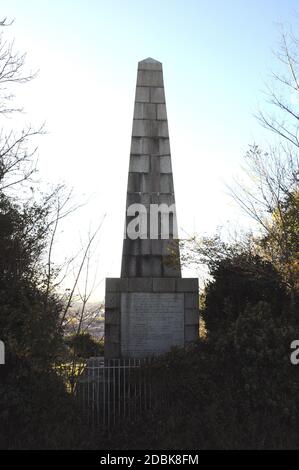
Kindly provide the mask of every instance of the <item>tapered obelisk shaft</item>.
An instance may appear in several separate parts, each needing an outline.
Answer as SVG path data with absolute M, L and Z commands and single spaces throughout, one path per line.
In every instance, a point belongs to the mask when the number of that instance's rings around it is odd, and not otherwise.
M 163 78 L 162 63 L 149 58 L 139 62 L 138 68 L 130 158 L 127 193 L 125 237 L 123 247 L 121 277 L 181 277 L 181 273 L 176 228 L 175 200 L 174 191 L 166 107 Z M 138 207 L 144 207 L 142 234 L 136 238 L 130 235 L 128 228 L 138 213 Z M 169 234 L 163 232 L 163 227 L 169 230 Z M 165 227 L 162 222 L 167 220 L 169 214 L 169 219 Z M 135 224 L 138 231 L 139 226 Z

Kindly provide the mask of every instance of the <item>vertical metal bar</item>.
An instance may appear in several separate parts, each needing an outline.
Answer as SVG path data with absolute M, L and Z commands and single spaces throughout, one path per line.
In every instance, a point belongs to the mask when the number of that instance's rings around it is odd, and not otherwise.
M 100 423 L 100 371 L 101 373 L 100 368 L 98 364 L 97 369 L 97 425 L 101 424 Z
M 108 363 L 105 363 L 103 368 L 102 383 L 102 396 L 103 400 L 102 407 L 102 418 L 103 426 L 105 426 L 105 411 L 106 403 L 105 386 L 105 372 L 107 364 Z
M 86 402 L 87 408 L 86 408 L 87 410 L 87 420 L 88 424 L 90 424 L 89 419 L 89 369 L 87 364 L 86 374 L 87 382 L 87 404 Z
M 149 387 L 150 399 L 150 409 L 152 409 L 152 360 L 150 360 L 149 379 L 149 386 L 150 388 Z
M 131 389 L 130 385 L 131 369 L 131 360 L 129 357 L 128 366 L 128 412 L 129 420 L 131 417 Z
M 111 398 L 110 395 L 110 373 L 111 361 L 109 361 L 108 370 L 108 429 L 110 429 L 110 412 L 111 414 L 110 405 Z
M 90 370 L 88 366 L 87 371 L 87 406 L 88 420 L 88 424 L 90 424 Z
M 144 390 L 144 408 L 146 411 L 147 407 L 147 392 L 146 388 L 147 384 L 146 378 L 147 370 L 147 363 L 146 358 L 144 362 L 143 360 L 143 372 Z
M 120 359 L 118 359 L 118 420 L 120 420 L 121 412 L 121 380 L 120 363 Z
M 97 424 L 98 409 L 97 404 L 97 390 L 98 386 L 97 382 L 97 378 L 98 372 L 97 365 L 95 362 L 94 367 L 94 419 L 95 427 Z
M 91 367 L 92 373 L 92 404 L 92 425 L 94 425 L 95 424 L 94 419 L 95 416 L 94 415 L 95 412 L 94 407 L 95 404 L 94 399 L 95 392 L 94 387 L 94 377 L 95 371 L 94 372 L 94 367 L 93 363 Z
M 126 359 L 124 359 L 123 372 L 123 417 L 127 416 L 126 415 L 126 391 L 125 387 L 126 373 Z
M 139 387 L 140 403 L 140 413 L 142 410 L 142 372 L 141 365 L 141 361 L 139 358 Z
M 93 365 L 93 421 L 94 427 L 96 424 L 96 367 L 94 363 Z
M 136 363 L 136 359 L 134 359 L 134 392 L 134 419 L 136 419 L 137 413 L 137 372 Z
M 81 382 L 80 382 L 78 391 L 82 412 L 83 418 L 85 422 L 85 391 L 84 376 L 82 373 L 82 377 Z
M 113 420 L 114 426 L 116 423 L 116 388 L 116 375 L 115 362 L 115 358 L 113 361 Z

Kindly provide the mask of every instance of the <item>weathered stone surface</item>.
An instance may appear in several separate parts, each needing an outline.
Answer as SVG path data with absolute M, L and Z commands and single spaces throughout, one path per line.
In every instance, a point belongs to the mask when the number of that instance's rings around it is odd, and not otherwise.
M 140 252 L 140 245 L 141 241 L 140 239 L 134 240 L 130 240 L 132 239 L 128 238 L 124 240 L 123 247 L 123 254 L 126 255 L 132 255 L 137 256 Z
M 160 172 L 163 173 L 172 173 L 171 158 L 170 156 L 162 156 L 164 157 L 160 157 Z
M 152 190 L 151 179 L 151 175 L 149 174 L 140 174 L 140 187 L 141 193 L 148 193 L 154 190 L 153 188 Z
M 150 137 L 157 138 L 162 137 L 167 138 L 169 134 L 168 133 L 168 128 L 167 121 L 162 121 L 146 119 L 134 119 L 133 124 L 132 137 Z
M 151 254 L 154 255 L 168 255 L 170 252 L 170 245 L 169 240 L 150 240 L 151 246 Z
M 131 172 L 144 173 L 148 173 L 149 171 L 149 156 L 139 155 L 136 156 L 131 154 L 129 171 Z
M 142 147 L 143 139 L 140 137 L 132 137 L 131 142 L 131 154 L 136 155 L 140 155 L 144 152 L 142 152 Z
M 198 308 L 199 304 L 199 297 L 197 292 L 192 292 L 194 293 L 186 293 L 185 296 L 185 307 L 188 308 Z
M 158 88 L 151 88 L 150 91 L 150 102 L 153 103 L 165 103 L 165 99 L 164 88 L 160 87 Z
M 141 238 L 139 248 L 139 253 L 142 255 L 150 255 L 151 253 L 151 241 L 148 239 L 142 240 Z
M 111 309 L 105 305 L 105 325 L 120 325 L 120 310 L 118 309 Z M 119 307 L 120 309 L 120 304 Z
M 111 292 L 124 292 L 128 291 L 128 279 L 124 278 L 106 278 L 106 293 Z
M 167 277 L 171 277 L 176 278 L 177 276 L 177 274 L 178 268 L 173 265 L 172 257 L 164 256 L 163 259 L 163 276 Z
M 149 87 L 145 87 L 137 86 L 136 89 L 135 101 L 138 102 L 150 102 L 150 89 Z
M 114 342 L 112 342 L 109 337 L 109 331 L 108 329 L 105 335 L 106 339 L 108 337 L 109 339 L 107 340 L 105 339 L 104 351 L 104 355 L 106 359 L 112 359 L 112 358 L 116 359 L 121 357 L 120 345 L 120 341 Z
M 157 204 L 165 204 L 169 206 L 172 206 L 170 205 L 174 204 L 174 194 L 172 193 L 161 193 L 157 195 Z M 173 242 L 173 240 L 170 241 Z
M 170 174 L 161 174 L 160 177 L 160 192 L 163 193 L 173 193 L 173 184 L 172 175 Z
M 163 275 L 162 261 L 163 261 L 161 256 L 153 255 L 151 257 L 151 266 L 152 276 L 155 277 L 162 277 Z
M 151 261 L 151 256 L 149 255 L 139 256 L 139 268 L 138 275 L 141 276 L 148 278 L 150 277 L 152 272 Z
M 167 120 L 166 104 L 157 104 L 157 119 L 160 120 Z
M 177 279 L 176 284 L 176 290 L 179 292 L 198 292 L 198 279 L 194 278 L 180 278 L 182 279 Z
M 152 131 L 152 135 L 165 138 L 169 136 L 168 129 L 168 125 L 167 121 L 160 121 L 156 120 L 158 121 L 153 121 Z
M 188 279 L 188 283 L 181 283 L 180 280 L 173 278 L 142 278 L 137 278 L 121 279 L 126 282 L 116 283 L 114 278 L 110 278 L 108 283 L 109 287 L 119 292 L 125 287 L 124 294 L 140 294 L 142 299 L 144 295 L 148 295 L 164 293 L 168 294 L 172 293 L 183 297 L 181 305 L 183 310 L 184 326 L 182 330 L 184 333 L 184 340 L 183 344 L 187 344 L 198 339 L 199 321 L 198 296 L 198 292 L 194 291 L 190 292 L 177 292 L 178 286 L 181 290 L 184 286 L 188 290 L 194 289 L 198 282 L 198 279 Z M 120 346 L 122 342 L 121 337 L 122 325 L 118 332 L 119 324 L 123 325 L 124 319 L 123 307 L 121 301 L 118 304 L 119 293 L 116 294 L 109 292 L 109 296 L 106 292 L 106 315 L 105 332 L 107 347 L 105 345 L 105 357 L 117 357 L 121 357 L 121 353 L 120 348 L 117 356 L 115 352 Z M 140 307 L 143 313 L 143 323 L 139 323 L 138 328 L 147 328 L 149 319 L 148 318 L 149 301 L 145 301 L 147 305 L 140 301 Z M 172 329 L 171 319 L 167 319 Z M 159 308 L 164 309 L 163 301 Z M 151 263 L 151 255 L 147 258 Z M 117 338 L 119 338 L 119 342 L 117 345 Z M 156 305 L 154 300 L 152 305 Z M 169 309 L 166 310 L 169 315 Z
M 162 71 L 162 63 L 151 58 L 148 58 L 143 60 L 138 63 L 138 70 L 157 70 Z
M 136 192 L 136 193 L 140 192 L 140 175 L 135 173 L 129 173 L 128 180 L 128 193 L 131 193 Z
M 199 332 L 198 325 L 186 325 L 185 328 L 185 344 L 187 344 L 193 342 L 197 340 L 199 336 Z
M 111 324 L 107 324 L 106 331 L 106 335 L 107 333 L 109 337 L 109 341 L 112 343 L 119 343 L 120 341 L 120 327 L 119 325 Z
M 185 306 L 185 325 L 195 325 L 197 330 L 198 330 L 199 318 L 199 310 L 195 308 L 186 308 Z
M 110 309 L 114 309 L 119 308 L 120 304 L 120 293 L 118 292 L 107 292 L 105 298 L 105 308 Z
M 152 130 L 152 123 L 150 120 L 146 120 L 134 119 L 133 121 L 133 125 L 132 136 L 136 137 L 151 136 L 153 131 Z
M 163 87 L 163 75 L 161 70 L 138 70 L 137 81 L 137 86 L 159 87 Z
M 183 294 L 167 293 L 133 293 L 131 294 L 122 294 L 121 301 L 122 318 L 121 323 L 122 339 L 121 350 L 123 357 L 145 357 L 169 351 L 172 346 L 177 346 L 182 347 L 184 344 L 184 303 Z
M 123 276 L 125 276 L 129 278 L 137 275 L 136 266 L 136 257 L 137 259 L 138 255 L 133 255 L 129 254 L 131 255 L 123 255 L 123 262 L 125 263 L 123 269 Z
M 175 292 L 175 279 L 169 278 L 161 278 L 159 279 L 153 279 L 153 291 L 156 292 Z
M 140 204 L 144 205 L 149 211 L 150 204 L 151 202 L 150 198 L 150 194 L 146 193 L 128 193 L 127 196 L 127 200 L 128 206 L 131 206 L 133 204 Z
M 166 155 L 170 155 L 170 144 L 168 136 L 167 138 L 160 138 L 159 141 L 159 155 L 161 156 Z
M 152 103 L 141 103 L 137 102 L 135 103 L 134 114 L 134 119 L 148 119 L 152 120 L 153 119 L 157 119 L 157 105 Z
M 149 155 L 157 154 L 159 151 L 159 139 L 156 137 L 154 136 L 150 138 L 144 137 L 143 140 L 143 145 L 142 149 L 144 154 L 151 154 Z
M 128 292 L 152 292 L 152 288 L 153 282 L 152 278 L 131 278 L 133 279 L 129 279 L 129 283 Z

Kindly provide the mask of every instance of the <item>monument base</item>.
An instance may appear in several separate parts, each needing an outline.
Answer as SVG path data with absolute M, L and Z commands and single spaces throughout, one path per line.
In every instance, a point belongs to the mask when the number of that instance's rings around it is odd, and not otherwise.
M 199 312 L 198 279 L 189 278 L 106 278 L 105 316 L 105 359 L 116 358 L 140 358 L 163 354 L 173 347 L 183 347 L 197 339 L 199 334 Z

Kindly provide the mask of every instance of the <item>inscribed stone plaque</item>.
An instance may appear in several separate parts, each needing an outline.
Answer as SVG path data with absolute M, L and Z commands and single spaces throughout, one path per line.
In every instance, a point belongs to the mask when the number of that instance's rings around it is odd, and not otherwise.
M 121 293 L 121 352 L 123 357 L 135 357 L 135 358 L 161 354 L 170 350 L 172 346 L 184 347 L 184 294 L 180 293 Z

